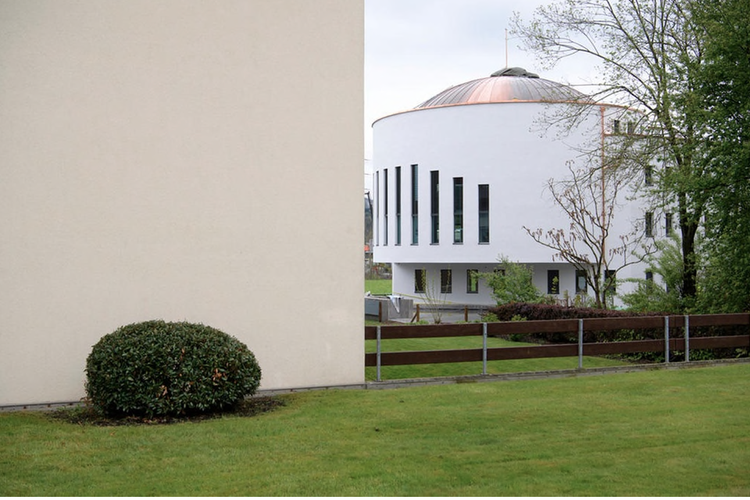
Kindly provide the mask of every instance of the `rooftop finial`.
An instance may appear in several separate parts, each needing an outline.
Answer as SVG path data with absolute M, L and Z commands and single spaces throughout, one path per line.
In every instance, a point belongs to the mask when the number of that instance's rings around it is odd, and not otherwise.
M 491 74 L 492 77 L 511 76 L 518 77 L 535 78 L 539 78 L 539 75 L 534 73 L 528 72 L 526 69 L 518 67 L 506 67 Z

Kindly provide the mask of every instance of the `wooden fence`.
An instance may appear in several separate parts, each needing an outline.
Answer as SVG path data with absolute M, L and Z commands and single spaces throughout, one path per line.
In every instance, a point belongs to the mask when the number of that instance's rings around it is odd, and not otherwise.
M 578 319 L 434 325 L 386 325 L 365 327 L 365 340 L 376 340 L 376 352 L 365 354 L 365 367 L 377 367 L 377 380 L 380 381 L 380 367 L 385 366 L 436 363 L 483 362 L 483 375 L 487 375 L 487 362 L 499 360 L 562 357 L 578 357 L 581 370 L 584 354 L 590 356 L 647 352 L 663 352 L 666 364 L 670 358 L 670 352 L 685 351 L 685 361 L 690 361 L 690 351 L 694 349 L 738 348 L 750 348 L 750 335 L 747 328 L 743 328 L 744 334 L 716 336 L 691 336 L 691 329 L 702 327 L 750 326 L 750 313 L 735 314 L 635 317 Z M 476 349 L 388 352 L 382 352 L 381 340 L 447 337 L 461 337 L 466 336 L 483 336 L 483 347 Z M 494 348 L 487 348 L 487 336 L 527 335 L 542 333 L 578 333 L 578 343 Z M 618 330 L 640 330 L 644 329 L 664 331 L 662 339 L 584 343 L 584 333 Z

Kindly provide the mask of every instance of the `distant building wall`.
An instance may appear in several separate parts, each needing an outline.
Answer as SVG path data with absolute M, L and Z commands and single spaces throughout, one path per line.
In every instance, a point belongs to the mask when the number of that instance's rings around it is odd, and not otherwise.
M 84 395 L 85 361 L 94 342 L 121 325 L 149 319 L 202 322 L 236 336 L 255 352 L 263 371 L 262 389 L 361 383 L 364 379 L 361 182 L 363 99 L 363 2 L 348 0 L 223 0 L 219 3 L 194 0 L 130 0 L 123 2 L 36 0 L 0 1 L 0 377 L 0 405 L 77 400 Z
M 554 104 L 530 102 L 457 105 L 413 110 L 384 117 L 374 123 L 374 261 L 393 263 L 393 294 L 414 295 L 416 269 L 425 269 L 428 283 L 435 281 L 440 289 L 440 270 L 451 270 L 452 291 L 444 296 L 447 302 L 488 305 L 496 302 L 483 280 L 476 293 L 467 291 L 467 270 L 491 271 L 502 257 L 531 266 L 534 272 L 534 283 L 542 293 L 548 293 L 548 271 L 558 271 L 558 298 L 576 295 L 576 275 L 573 266 L 555 256 L 557 252 L 534 241 L 524 227 L 532 229 L 570 228 L 570 219 L 554 202 L 548 188 L 549 179 L 562 180 L 569 176 L 568 164 L 581 168 L 587 165 L 583 151 L 600 144 L 602 123 L 598 106 L 573 129 L 561 131 L 553 126 L 545 130 L 545 115 L 555 113 Z M 619 193 L 607 245 L 620 245 L 620 235 L 627 235 L 645 214 L 642 202 L 628 199 L 632 192 L 629 188 Z M 488 219 L 483 239 L 480 228 L 480 193 L 483 188 L 488 195 Z M 619 278 L 644 278 L 645 264 L 639 263 L 628 267 L 618 274 Z M 623 112 L 619 107 L 607 107 L 606 125 Z M 624 284 L 619 290 L 628 290 L 633 284 Z M 457 213 L 460 221 L 460 231 L 455 223 Z M 457 210 L 456 197 L 462 200 Z

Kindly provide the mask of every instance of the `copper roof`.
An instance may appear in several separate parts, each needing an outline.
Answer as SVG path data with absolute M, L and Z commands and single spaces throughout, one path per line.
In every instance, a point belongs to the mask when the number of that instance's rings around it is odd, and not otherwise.
M 540 78 L 536 74 L 527 72 L 524 68 L 505 68 L 494 73 L 489 77 L 474 80 L 451 87 L 422 103 L 413 109 L 421 109 L 444 106 L 471 104 L 521 102 L 586 102 L 590 100 L 586 95 L 566 85 Z

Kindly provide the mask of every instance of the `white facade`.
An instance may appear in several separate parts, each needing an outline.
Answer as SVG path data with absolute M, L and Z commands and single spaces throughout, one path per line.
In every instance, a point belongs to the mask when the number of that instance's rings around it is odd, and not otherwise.
M 103 2 L 99 0 L 3 0 L 0 4 L 0 292 L 0 406 L 77 400 L 84 395 L 85 361 L 94 343 L 123 324 L 153 319 L 201 322 L 236 336 L 254 352 L 263 371 L 262 390 L 360 383 L 364 382 L 361 173 L 354 168 L 362 160 L 363 80 L 363 3 L 349 0 L 176 0 Z
M 567 228 L 571 221 L 554 203 L 546 187 L 550 178 L 561 180 L 569 174 L 567 166 L 570 161 L 583 166 L 582 148 L 597 141 L 613 132 L 614 119 L 622 114 L 622 108 L 597 106 L 578 126 L 562 135 L 554 128 L 543 131 L 544 118 L 569 103 L 542 102 L 534 99 L 493 98 L 485 96 L 470 98 L 463 96 L 453 101 L 427 105 L 380 119 L 374 123 L 374 198 L 376 202 L 374 261 L 393 264 L 393 294 L 415 295 L 415 270 L 426 269 L 428 286 L 433 281 L 440 290 L 440 270 L 451 270 L 451 292 L 444 295 L 445 301 L 462 304 L 495 304 L 490 292 L 481 281 L 477 291 L 467 291 L 467 270 L 489 271 L 495 268 L 501 255 L 533 267 L 535 284 L 544 293 L 548 292 L 548 271 L 559 273 L 559 297 L 576 295 L 576 273 L 572 265 L 552 259 L 554 251 L 535 242 L 523 228 Z M 643 221 L 644 213 L 640 204 L 626 201 L 624 192 L 618 203 L 610 240 L 615 241 Z M 539 84 L 542 93 L 551 82 L 516 76 L 500 76 L 485 79 L 492 84 Z M 489 222 L 480 221 L 480 192 L 489 194 Z M 643 265 L 627 267 L 617 278 L 643 277 Z M 416 169 L 417 203 L 414 208 L 413 177 Z M 414 223 L 418 225 L 418 239 L 413 239 Z M 436 204 L 434 182 L 437 176 L 438 184 Z M 438 235 L 434 229 L 433 220 L 438 222 Z

